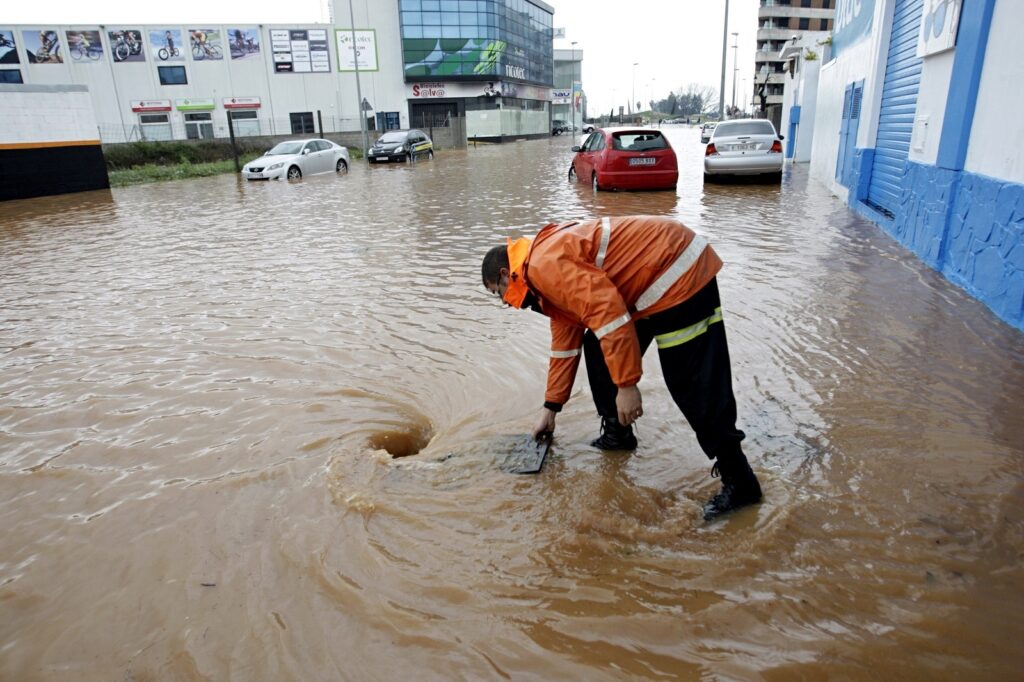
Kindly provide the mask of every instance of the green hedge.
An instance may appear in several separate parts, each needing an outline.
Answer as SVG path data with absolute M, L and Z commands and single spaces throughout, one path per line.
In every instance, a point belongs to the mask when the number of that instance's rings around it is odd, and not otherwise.
M 231 144 L 215 141 L 207 141 L 195 143 L 151 141 L 132 142 L 104 147 L 104 154 L 108 170 L 123 170 L 148 165 L 156 165 L 163 166 L 181 164 L 197 164 L 228 160 L 233 158 Z M 262 142 L 259 147 L 239 141 L 239 155 L 251 156 L 254 152 L 265 152 L 266 142 Z

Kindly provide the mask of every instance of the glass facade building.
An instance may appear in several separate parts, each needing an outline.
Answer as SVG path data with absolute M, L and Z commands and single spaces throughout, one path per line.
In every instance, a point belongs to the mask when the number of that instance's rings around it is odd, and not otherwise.
M 546 87 L 553 86 L 552 20 L 553 9 L 543 3 L 526 0 L 399 0 L 405 82 L 426 81 L 510 81 Z

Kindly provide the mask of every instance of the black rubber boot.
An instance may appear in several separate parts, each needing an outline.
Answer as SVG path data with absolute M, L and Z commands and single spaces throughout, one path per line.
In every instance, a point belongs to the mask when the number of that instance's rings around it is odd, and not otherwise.
M 738 450 L 727 455 L 720 455 L 712 469 L 712 477 L 721 476 L 722 489 L 703 506 L 704 520 L 709 521 L 739 508 L 757 503 L 762 499 L 762 492 L 758 481 L 742 452 Z
M 590 443 L 591 446 L 604 450 L 616 451 L 633 450 L 637 449 L 637 441 L 631 426 L 622 426 L 616 418 L 602 417 L 601 435 Z

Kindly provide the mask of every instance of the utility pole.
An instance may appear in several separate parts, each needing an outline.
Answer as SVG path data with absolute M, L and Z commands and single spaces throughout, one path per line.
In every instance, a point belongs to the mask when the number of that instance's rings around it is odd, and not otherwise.
M 575 124 L 576 118 L 576 51 L 575 47 L 578 41 L 571 41 L 572 55 L 572 72 L 571 95 L 570 102 L 572 117 L 571 124 L 572 128 L 570 136 L 570 147 L 576 136 L 576 128 Z
M 731 34 L 734 38 L 734 45 L 732 46 L 734 50 L 733 80 L 732 89 L 732 107 L 735 111 L 736 103 L 736 73 L 738 70 L 737 54 L 738 42 L 738 32 L 734 32 Z
M 359 72 L 359 54 L 357 46 L 353 7 L 353 0 L 349 0 L 350 17 L 352 40 L 352 48 L 354 61 L 358 103 L 358 108 L 357 108 L 362 136 L 363 148 L 363 157 L 368 161 L 368 134 L 365 113 L 363 109 L 363 99 L 361 94 L 361 90 Z
M 725 9 L 723 31 L 722 66 L 721 71 L 721 77 L 719 95 L 719 108 L 718 113 L 719 121 L 724 121 L 724 92 L 726 75 L 725 74 L 727 55 L 727 48 L 729 8 L 729 0 L 725 0 Z
M 635 76 L 636 66 L 640 63 L 634 62 L 633 64 L 631 100 L 628 109 L 631 116 L 632 114 L 632 107 L 635 106 L 636 101 L 635 98 Z

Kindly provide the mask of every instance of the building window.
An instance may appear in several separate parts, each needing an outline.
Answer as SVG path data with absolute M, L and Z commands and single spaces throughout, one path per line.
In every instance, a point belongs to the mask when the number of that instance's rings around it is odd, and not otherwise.
M 257 110 L 232 110 L 228 112 L 234 132 L 235 137 L 256 136 L 260 135 L 260 127 Z
M 20 70 L 15 69 L 13 70 L 0 70 L 0 83 L 6 83 L 23 84 L 23 79 Z
M 810 22 L 809 18 L 799 18 L 799 30 L 809 30 L 809 22 Z
M 293 134 L 311 134 L 315 132 L 312 112 L 300 112 L 298 113 L 290 113 L 291 129 Z
M 156 140 L 169 140 L 173 139 L 171 126 L 168 113 L 161 113 L 159 114 L 139 114 L 140 133 L 143 140 L 151 141 Z
M 820 25 L 820 29 L 821 31 L 825 31 L 830 30 L 829 24 L 829 20 L 824 18 L 819 20 Z
M 187 78 L 186 71 L 184 66 L 158 66 L 158 72 L 161 85 L 180 85 L 187 84 Z
M 801 0 L 801 7 L 806 8 L 810 8 L 812 5 L 811 0 Z
M 214 138 L 214 134 L 212 122 L 212 114 L 208 112 L 201 112 L 197 113 L 186 113 L 184 117 L 185 119 L 185 129 L 187 139 L 210 139 Z

